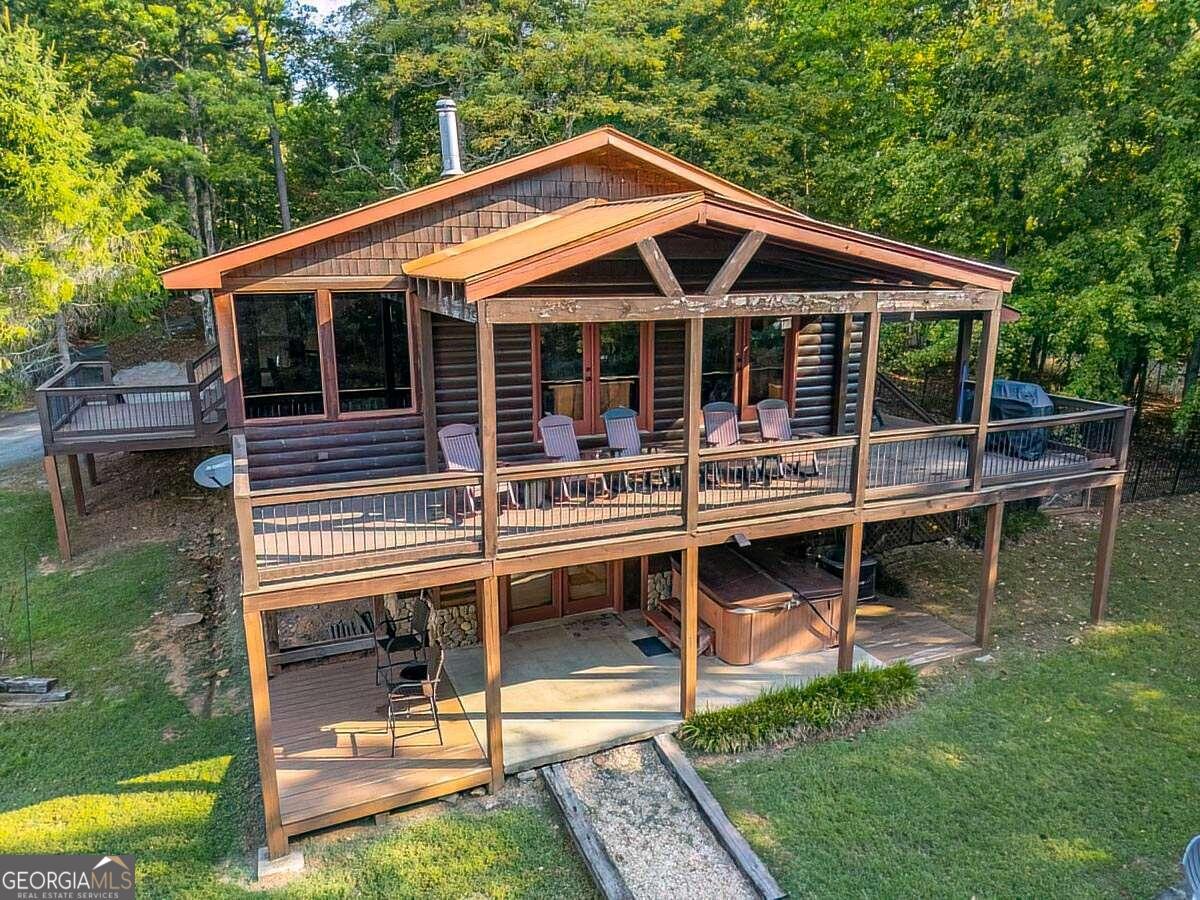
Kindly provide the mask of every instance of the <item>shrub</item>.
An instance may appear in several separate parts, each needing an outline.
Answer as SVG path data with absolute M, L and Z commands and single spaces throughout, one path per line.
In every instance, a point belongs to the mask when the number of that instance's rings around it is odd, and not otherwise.
M 858 717 L 891 711 L 911 705 L 916 699 L 917 673 L 911 666 L 902 662 L 883 668 L 865 668 L 819 677 L 803 685 L 769 689 L 752 701 L 734 706 L 697 713 L 684 722 L 679 731 L 680 738 L 690 748 L 704 752 L 736 753 L 789 739 L 804 739 L 842 727 Z

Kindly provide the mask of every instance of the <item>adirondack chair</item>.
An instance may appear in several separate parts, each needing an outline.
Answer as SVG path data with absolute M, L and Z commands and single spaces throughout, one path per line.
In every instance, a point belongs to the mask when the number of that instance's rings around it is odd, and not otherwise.
M 1186 876 L 1190 892 L 1191 900 L 1200 900 L 1200 835 L 1196 835 L 1189 843 L 1182 858 L 1182 866 Z
M 702 408 L 705 430 L 705 439 L 708 446 L 721 448 L 738 446 L 742 443 L 739 428 L 736 408 L 732 403 L 721 401 L 707 403 Z M 704 466 L 706 478 L 714 488 L 726 482 L 733 476 L 739 481 L 746 482 L 754 468 L 753 461 L 730 460 Z
M 568 462 L 576 462 L 582 459 L 572 417 L 553 413 L 544 417 L 538 421 L 538 428 L 546 455 L 555 461 Z M 579 476 L 566 476 L 559 479 L 562 495 L 566 499 L 573 499 L 572 486 L 583 485 L 583 500 L 587 499 L 588 488 L 592 487 L 594 498 L 596 494 L 594 485 L 599 485 L 605 494 L 610 493 L 606 477 L 601 473 L 590 473 Z
M 780 441 L 789 441 L 798 436 L 793 433 L 786 401 L 778 399 L 766 399 L 755 405 L 762 439 L 767 442 Z M 783 478 L 807 479 L 817 477 L 821 474 L 814 453 L 805 453 L 802 459 L 789 462 L 783 455 L 765 458 L 764 476 L 769 477 L 775 474 Z
M 616 407 L 603 413 L 601 417 L 604 423 L 608 445 L 607 452 L 614 458 L 637 457 L 648 451 L 642 445 L 637 423 L 637 413 L 628 407 Z M 646 470 L 635 473 L 631 479 L 628 472 L 622 475 L 624 488 L 631 491 L 636 481 L 648 492 L 652 490 L 655 477 L 663 484 L 669 483 L 670 477 L 669 468 L 660 470 Z
M 481 453 L 476 435 L 475 426 L 468 424 L 450 424 L 438 430 L 438 439 L 446 465 L 447 471 L 462 471 L 478 473 L 482 471 Z M 500 481 L 498 485 L 498 495 L 509 502 L 513 508 L 519 508 L 516 495 L 510 482 Z M 479 488 L 469 487 L 463 490 L 465 505 L 472 516 L 477 511 L 476 498 Z

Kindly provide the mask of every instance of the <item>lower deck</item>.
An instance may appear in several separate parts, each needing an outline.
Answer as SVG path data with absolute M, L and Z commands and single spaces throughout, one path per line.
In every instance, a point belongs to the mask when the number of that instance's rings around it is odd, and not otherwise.
M 322 664 L 288 667 L 270 679 L 274 756 L 283 830 L 291 836 L 489 783 L 483 651 L 477 646 L 448 650 L 439 703 L 444 739 L 440 746 L 428 715 L 418 715 L 398 733 L 395 758 L 391 757 L 384 688 L 375 686 L 375 655 L 345 655 Z M 501 723 L 506 773 L 513 773 L 671 731 L 680 724 L 680 660 L 660 646 L 645 653 L 635 642 L 654 636 L 638 609 L 620 615 L 607 611 L 516 627 L 501 642 Z M 893 616 L 885 600 L 865 608 L 873 623 L 865 624 L 855 652 L 855 664 L 874 665 L 909 657 L 917 664 L 977 650 L 967 636 L 912 608 Z M 837 670 L 837 650 L 797 654 L 747 666 L 728 665 L 712 655 L 699 658 L 696 708 L 711 709 L 749 701 L 766 689 L 803 682 Z
M 375 657 L 350 655 L 322 665 L 289 667 L 270 680 L 274 753 L 282 824 L 289 836 L 488 783 L 490 771 L 485 752 L 474 734 L 452 685 L 443 679 L 438 702 L 444 740 L 439 745 L 429 714 L 417 714 L 397 730 L 396 755 L 391 757 L 391 737 L 387 728 L 387 696 L 385 688 L 375 684 Z

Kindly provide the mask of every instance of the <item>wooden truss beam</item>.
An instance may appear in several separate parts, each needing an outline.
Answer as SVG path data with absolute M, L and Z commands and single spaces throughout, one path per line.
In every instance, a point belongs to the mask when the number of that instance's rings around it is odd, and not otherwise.
M 682 297 L 684 292 L 666 259 L 657 241 L 652 237 L 647 237 L 637 242 L 636 246 L 639 254 L 657 287 L 664 297 Z
M 704 292 L 710 296 L 719 296 L 729 293 L 739 277 L 761 246 L 766 237 L 764 232 L 755 230 L 746 233 L 723 264 Z
M 555 296 L 497 297 L 485 301 L 487 320 L 493 324 L 534 324 L 550 322 L 582 322 L 645 321 L 715 317 L 813 315 L 942 312 L 993 310 L 999 309 L 1001 294 L 995 291 L 966 288 L 962 289 L 903 289 L 836 291 L 807 291 L 713 295 L 699 294 L 676 296 Z M 448 315 L 452 314 L 422 300 L 422 308 Z

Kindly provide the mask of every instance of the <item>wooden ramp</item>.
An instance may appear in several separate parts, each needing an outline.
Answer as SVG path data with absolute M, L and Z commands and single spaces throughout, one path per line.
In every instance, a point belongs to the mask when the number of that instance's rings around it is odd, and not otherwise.
M 286 835 L 291 836 L 488 783 L 490 772 L 486 757 L 447 678 L 442 680 L 439 704 L 444 742 L 439 744 L 429 715 L 417 715 L 398 735 L 395 758 L 390 756 L 391 739 L 386 726 L 386 691 L 375 683 L 375 657 L 361 655 L 324 664 L 287 669 L 269 681 L 273 737 L 282 822 Z

